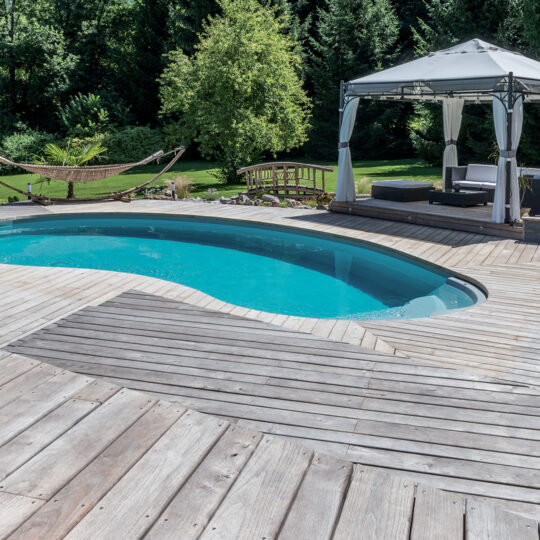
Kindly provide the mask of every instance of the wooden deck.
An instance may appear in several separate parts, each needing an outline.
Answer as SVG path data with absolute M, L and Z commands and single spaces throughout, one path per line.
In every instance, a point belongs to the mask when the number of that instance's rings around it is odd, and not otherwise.
M 415 492 L 413 530 L 421 521 L 416 514 L 419 504 L 443 500 L 429 490 L 437 486 L 465 495 L 465 537 L 484 538 L 488 531 L 501 538 L 529 538 L 500 523 L 500 507 L 538 519 L 538 421 L 539 300 L 540 245 L 513 239 L 320 211 L 153 201 L 138 201 L 128 205 L 120 203 L 39 208 L 12 206 L 6 219 L 21 215 L 90 211 L 154 212 L 258 221 L 313 230 L 374 242 L 454 269 L 484 284 L 490 293 L 487 302 L 470 309 L 422 320 L 363 322 L 308 319 L 264 313 L 233 306 L 183 286 L 141 276 L 103 271 L 0 265 L 0 346 L 21 340 L 16 346 L 42 340 L 32 354 L 57 350 L 49 344 L 65 342 L 73 349 L 79 338 L 92 339 L 77 326 L 103 316 L 112 331 L 107 345 L 124 335 L 107 353 L 90 354 L 90 344 L 74 358 L 50 354 L 49 362 L 57 361 L 118 383 L 151 392 L 151 399 L 178 400 L 193 408 L 217 413 L 226 426 L 277 434 L 293 447 L 299 441 L 311 451 L 333 453 L 335 458 L 375 467 L 373 474 L 387 474 L 385 483 L 404 476 L 427 487 Z M 187 325 L 174 321 L 174 337 L 161 335 L 172 314 L 158 316 L 157 340 L 148 349 L 121 323 L 140 324 L 120 304 L 131 295 L 141 301 L 145 292 L 159 296 L 158 303 L 174 300 L 178 310 L 201 311 L 189 340 L 177 338 Z M 262 333 L 273 346 L 278 335 L 313 343 L 330 343 L 341 354 L 283 348 L 273 361 L 265 347 L 247 355 L 245 335 L 221 357 L 201 355 L 201 343 L 222 351 L 226 335 L 216 333 L 217 321 L 212 321 L 210 335 L 201 320 L 213 311 L 229 322 L 229 332 Z M 319 475 L 315 484 L 331 491 L 317 492 L 310 508 L 331 500 L 351 505 L 350 476 L 346 476 L 342 492 Z M 366 518 L 356 508 L 372 511 L 364 493 L 350 510 L 359 521 Z M 103 354 L 115 361 L 115 373 L 101 373 Z M 457 525 L 442 520 L 445 509 L 430 507 L 447 532 Z M 473 503 L 480 508 L 481 527 L 471 525 Z M 366 527 L 366 523 L 354 523 L 352 538 Z M 519 524 L 537 536 L 537 523 Z M 119 294 L 134 289 L 139 290 L 111 300 Z M 483 505 L 486 494 L 493 506 Z M 418 499 L 424 489 L 430 497 Z M 379 480 L 359 485 L 376 486 Z M 370 490 L 369 500 L 379 500 Z M 104 314 L 103 309 L 119 312 Z
M 240 426 L 302 442 L 304 446 L 357 463 L 386 469 L 439 488 L 477 496 L 498 498 L 501 505 L 540 517 L 540 392 L 533 386 L 508 384 L 504 381 L 444 367 L 435 367 L 419 360 L 385 354 L 234 316 L 131 290 L 98 306 L 87 307 L 8 346 L 6 350 L 70 371 L 143 392 L 156 399 L 169 400 L 205 413 L 222 416 Z
M 514 226 L 492 223 L 491 218 L 492 205 L 484 206 L 480 205 L 465 208 L 435 204 L 431 204 L 427 201 L 407 202 L 400 202 L 368 198 L 356 200 L 354 203 L 334 202 L 331 209 L 335 212 L 416 224 L 450 229 L 516 239 L 523 239 L 523 226 Z
M 165 539 L 175 538 L 246 539 L 378 539 L 398 540 L 518 538 L 524 540 L 538 540 L 538 522 L 479 501 L 443 492 L 375 469 L 350 463 L 315 452 L 280 438 L 260 434 L 219 419 L 124 388 L 78 375 L 16 355 L 0 353 L 0 537 L 14 539 L 105 539 L 130 538 Z

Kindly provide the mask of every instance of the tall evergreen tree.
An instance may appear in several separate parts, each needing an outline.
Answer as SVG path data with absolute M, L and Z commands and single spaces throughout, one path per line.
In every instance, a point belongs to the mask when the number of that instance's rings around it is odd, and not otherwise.
M 133 12 L 134 22 L 130 54 L 126 59 L 125 65 L 121 72 L 125 78 L 125 97 L 139 123 L 146 124 L 155 124 L 160 106 L 159 99 L 159 87 L 158 80 L 166 64 L 164 56 L 172 48 L 169 21 L 170 10 L 173 0 L 137 0 Z
M 339 82 L 372 72 L 387 65 L 395 57 L 398 33 L 398 22 L 393 8 L 389 0 L 328 0 L 325 9 L 319 10 L 317 25 L 317 37 L 311 40 L 312 51 L 309 76 L 313 90 L 313 129 L 310 134 L 308 152 L 313 155 L 335 159 L 338 130 Z M 381 141 L 378 136 L 392 128 L 388 124 L 390 107 L 381 108 L 379 104 L 371 105 L 363 104 L 361 111 L 363 121 L 358 123 L 351 146 L 359 146 L 353 154 L 357 157 L 367 157 L 373 154 Z M 365 139 L 366 117 L 371 124 L 368 144 L 356 145 L 359 138 Z M 395 118 L 395 111 L 390 114 Z
M 443 49 L 473 38 L 478 38 L 505 47 L 513 48 L 516 44 L 516 12 L 516 4 L 507 0 L 434 0 L 426 4 L 426 17 L 419 20 L 413 31 L 417 55 L 421 56 L 435 50 Z M 481 162 L 490 162 L 496 143 L 491 109 L 491 105 L 485 104 L 480 105 L 470 104 L 464 108 L 462 125 L 458 144 L 460 159 L 463 163 L 474 161 Z M 442 120 L 442 112 L 440 106 L 418 104 L 414 106 L 415 112 L 409 122 L 410 133 L 416 152 L 423 158 L 434 164 L 441 164 L 444 147 Z M 528 130 L 528 122 L 526 120 L 521 149 L 527 148 Z M 526 160 L 531 159 L 530 153 L 525 152 Z M 524 14 L 523 9 L 517 9 L 517 13 Z M 518 0 L 526 4 L 531 0 Z
M 182 0 L 181 2 L 173 3 L 170 8 L 170 17 L 171 37 L 174 43 L 174 49 L 180 48 L 185 54 L 190 55 L 194 53 L 196 44 L 198 40 L 198 34 L 202 31 L 204 21 L 211 15 L 215 15 L 218 11 L 219 7 L 216 0 Z

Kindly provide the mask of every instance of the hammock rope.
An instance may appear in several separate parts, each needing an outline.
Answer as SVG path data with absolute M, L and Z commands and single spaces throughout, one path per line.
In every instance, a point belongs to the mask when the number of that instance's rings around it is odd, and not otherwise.
M 69 167 L 23 164 L 17 164 L 0 156 L 0 162 L 9 165 L 17 166 L 34 173 L 48 178 L 70 182 L 79 182 L 84 183 L 104 179 L 155 160 L 159 163 L 160 159 L 174 153 L 174 156 L 162 170 L 148 180 L 132 188 L 116 192 L 112 192 L 106 196 L 90 198 L 51 198 L 22 191 L 0 180 L 0 184 L 22 195 L 27 196 L 35 202 L 42 204 L 49 204 L 53 202 L 83 202 L 113 200 L 121 200 L 127 202 L 131 200 L 129 195 L 135 193 L 158 179 L 172 168 L 185 151 L 186 147 L 182 146 L 165 153 L 161 150 L 139 162 L 120 165 Z M 88 177 L 93 179 L 86 179 L 83 173 L 88 173 Z M 53 170 L 61 172 L 54 172 L 55 176 L 50 176 Z M 40 172 L 46 167 L 47 173 Z M 64 175 L 63 169 L 69 169 Z M 71 178 L 85 178 L 81 180 Z M 115 171 L 109 174 L 111 170 Z

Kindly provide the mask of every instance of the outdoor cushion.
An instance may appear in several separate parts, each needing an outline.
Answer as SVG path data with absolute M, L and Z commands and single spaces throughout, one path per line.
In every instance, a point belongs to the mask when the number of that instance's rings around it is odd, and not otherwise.
M 540 169 L 536 168 L 531 168 L 525 167 L 519 170 L 519 175 L 537 176 L 540 175 Z
M 429 196 L 429 192 L 433 189 L 432 183 L 396 179 L 398 180 L 376 181 L 372 183 L 371 194 L 374 199 L 378 199 L 389 200 L 399 202 L 410 202 L 427 200 Z
M 497 176 L 497 166 L 493 165 L 468 164 L 465 180 L 470 181 L 481 182 L 491 184 L 496 184 Z
M 491 190 L 495 189 L 495 184 L 488 182 L 474 181 L 461 180 L 453 183 L 458 184 L 461 188 L 470 189 L 487 190 Z
M 374 181 L 371 186 L 377 186 L 389 188 L 404 189 L 424 189 L 433 187 L 432 183 L 406 180 L 387 180 L 383 181 Z

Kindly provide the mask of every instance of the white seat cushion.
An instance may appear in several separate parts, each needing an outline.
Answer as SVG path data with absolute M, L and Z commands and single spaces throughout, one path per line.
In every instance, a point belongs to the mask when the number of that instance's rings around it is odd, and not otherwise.
M 497 176 L 497 166 L 491 165 L 470 164 L 467 168 L 465 179 L 467 181 L 482 182 L 486 184 L 496 184 Z
M 521 175 L 525 175 L 536 176 L 540 175 L 540 169 L 536 168 L 532 168 L 527 167 L 519 169 L 518 170 L 518 174 Z
M 471 188 L 469 189 L 486 190 L 491 190 L 495 189 L 496 185 L 495 183 L 488 182 L 472 181 L 464 180 L 454 181 L 454 184 L 458 184 L 462 188 L 466 189 Z

